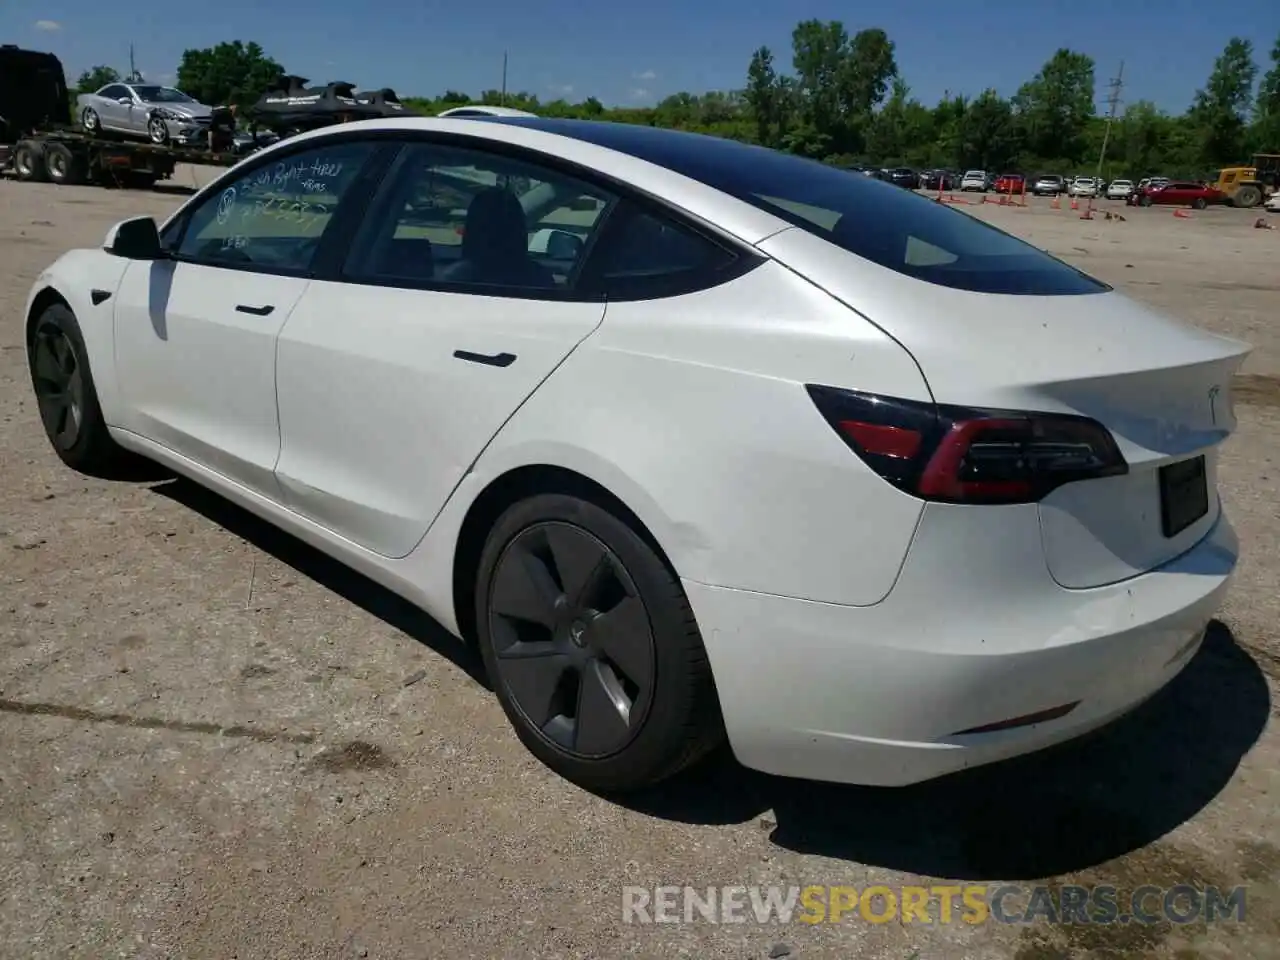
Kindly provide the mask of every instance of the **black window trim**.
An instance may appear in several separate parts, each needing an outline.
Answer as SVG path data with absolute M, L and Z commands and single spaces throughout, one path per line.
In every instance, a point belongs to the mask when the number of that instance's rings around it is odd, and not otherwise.
M 282 144 L 229 169 L 194 196 L 164 226 L 165 232 L 177 225 L 169 255 L 174 261 L 244 272 L 374 286 L 429 290 L 521 299 L 631 302 L 667 298 L 708 290 L 744 275 L 769 260 L 763 253 L 711 223 L 657 195 L 598 170 L 542 151 L 482 136 L 458 132 L 383 129 L 326 131 L 323 135 Z M 662 285 L 650 293 L 576 295 L 571 291 L 493 287 L 476 284 L 455 284 L 347 278 L 341 274 L 353 238 L 361 224 L 366 210 L 380 194 L 382 182 L 404 146 L 416 143 L 434 143 L 498 155 L 564 174 L 633 204 L 711 243 L 734 256 L 729 265 L 708 275 L 695 275 L 683 283 Z M 355 142 L 366 142 L 385 146 L 373 152 L 333 213 L 335 221 L 341 216 L 348 230 L 327 229 L 308 270 L 266 267 L 258 264 L 219 264 L 175 254 L 184 238 L 193 212 L 228 186 L 260 169 L 305 152 Z M 610 224 L 603 219 L 595 234 L 597 244 Z M 584 265 L 591 250 L 584 251 Z
M 618 295 L 575 289 L 516 288 L 440 281 L 348 277 L 338 268 L 316 275 L 315 279 L 363 285 L 529 300 L 583 302 L 627 302 L 666 298 L 707 290 L 748 273 L 769 259 L 746 243 L 659 196 L 603 172 L 536 149 L 460 132 L 386 130 L 364 133 L 364 137 L 393 140 L 402 147 L 414 144 L 433 144 L 495 155 L 559 173 L 617 198 L 604 213 L 583 256 L 576 280 L 581 283 L 593 253 L 618 219 L 612 213 L 627 201 L 718 247 L 734 257 L 728 266 L 711 274 L 695 274 L 681 282 L 655 283 L 653 291 Z M 346 237 L 352 240 L 357 232 L 354 228 Z

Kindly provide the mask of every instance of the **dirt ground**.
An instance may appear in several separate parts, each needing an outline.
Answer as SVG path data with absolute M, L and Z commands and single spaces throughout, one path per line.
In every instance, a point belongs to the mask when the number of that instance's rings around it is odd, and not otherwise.
M 1137 713 L 1091 739 L 1038 756 L 905 791 L 881 791 L 784 781 L 747 773 L 725 758 L 626 807 L 593 797 L 550 775 L 519 746 L 469 655 L 430 621 L 377 588 L 185 481 L 106 484 L 62 468 L 42 436 L 25 368 L 21 308 L 34 275 L 68 247 L 96 245 L 114 220 L 175 209 L 183 195 L 0 182 L 0 957 L 22 958 L 669 957 L 933 958 L 1276 957 L 1280 938 L 1280 740 L 1274 722 L 1280 604 L 1280 231 L 1253 230 L 1254 213 L 1217 209 L 1178 219 L 1168 209 L 1123 210 L 1126 221 L 1082 220 L 1069 210 L 968 207 L 1156 307 L 1256 345 L 1235 395 L 1240 427 L 1221 464 L 1224 497 L 1243 538 L 1244 560 L 1220 622 L 1183 676 Z M 1248 885 L 1244 922 L 1100 926 L 870 922 L 854 917 L 838 925 L 623 924 L 623 886 L 944 883 L 1113 884 L 1123 892 L 1145 884 Z M 203 183 L 213 172 L 186 168 L 177 183 Z

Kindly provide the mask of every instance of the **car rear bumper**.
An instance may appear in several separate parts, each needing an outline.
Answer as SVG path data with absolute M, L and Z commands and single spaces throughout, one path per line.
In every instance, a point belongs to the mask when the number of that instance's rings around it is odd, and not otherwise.
M 1034 751 L 1088 732 L 1126 712 L 1167 684 L 1192 658 L 1227 589 L 1239 553 L 1236 536 L 1224 514 L 1209 534 L 1187 553 L 1160 568 L 1121 583 L 1085 590 L 1066 590 L 1053 582 L 1027 536 L 966 543 L 963 556 L 944 555 L 958 542 L 946 510 L 929 505 L 895 590 L 879 604 L 860 608 L 684 583 L 704 636 L 733 752 L 743 765 L 776 775 L 874 785 L 905 785 Z M 965 732 L 1075 703 L 1074 709 L 1060 717 L 991 732 Z

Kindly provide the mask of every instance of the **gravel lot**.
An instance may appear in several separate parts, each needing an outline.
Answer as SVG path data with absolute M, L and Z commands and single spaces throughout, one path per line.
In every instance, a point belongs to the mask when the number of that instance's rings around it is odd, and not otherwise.
M 183 480 L 111 484 L 84 479 L 61 467 L 42 435 L 25 368 L 21 308 L 32 278 L 67 247 L 96 245 L 115 220 L 174 209 L 183 195 L 0 182 L 0 864 L 0 957 L 290 958 L 559 957 L 835 958 L 1276 957 L 1280 933 L 1280 740 L 1273 721 L 1280 609 L 1280 232 L 1252 229 L 1257 213 L 1214 209 L 1179 220 L 1168 209 L 1124 210 L 1125 221 L 1088 220 L 1039 200 L 1032 208 L 968 207 L 1146 301 L 1255 346 L 1236 394 L 1240 430 L 1223 455 L 1223 493 L 1244 542 L 1244 560 L 1221 622 L 1185 674 L 1141 711 L 1084 743 L 919 788 L 890 792 L 783 781 L 747 773 L 727 758 L 626 807 L 588 795 L 549 774 L 514 740 L 473 659 L 429 620 L 374 586 Z M 924 884 L 941 882 L 1248 885 L 1245 922 L 1098 926 L 845 922 L 839 925 L 623 924 L 623 885 Z M 205 183 L 214 171 L 180 167 L 177 184 Z

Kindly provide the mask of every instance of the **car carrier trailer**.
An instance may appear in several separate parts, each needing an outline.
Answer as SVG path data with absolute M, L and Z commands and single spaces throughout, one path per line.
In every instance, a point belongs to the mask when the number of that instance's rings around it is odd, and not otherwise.
M 243 158 L 230 149 L 220 150 L 158 145 L 88 135 L 72 128 L 71 105 L 62 64 L 54 54 L 23 50 L 13 45 L 0 45 L 0 172 L 9 170 L 18 180 L 146 188 L 171 177 L 178 162 L 229 167 Z

